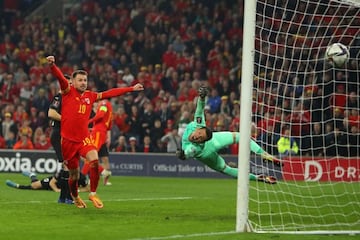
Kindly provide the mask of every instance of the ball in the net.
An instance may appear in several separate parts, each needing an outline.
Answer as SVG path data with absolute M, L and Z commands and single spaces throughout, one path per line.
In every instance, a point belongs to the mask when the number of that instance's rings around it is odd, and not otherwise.
M 336 67 L 343 67 L 348 60 L 349 60 L 350 54 L 348 47 L 341 43 L 334 43 L 330 45 L 329 45 L 326 50 L 325 57 L 327 61 L 327 62 Z

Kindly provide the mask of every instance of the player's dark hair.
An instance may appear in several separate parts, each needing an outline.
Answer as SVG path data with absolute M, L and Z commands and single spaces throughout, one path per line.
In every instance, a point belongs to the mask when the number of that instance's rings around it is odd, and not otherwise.
M 206 141 L 210 140 L 212 138 L 213 134 L 212 130 L 210 128 L 206 127 L 204 127 L 206 134 L 207 138 L 204 140 Z
M 78 74 L 82 75 L 86 75 L 87 76 L 88 75 L 86 71 L 84 70 L 77 70 L 72 73 L 72 78 L 75 78 Z

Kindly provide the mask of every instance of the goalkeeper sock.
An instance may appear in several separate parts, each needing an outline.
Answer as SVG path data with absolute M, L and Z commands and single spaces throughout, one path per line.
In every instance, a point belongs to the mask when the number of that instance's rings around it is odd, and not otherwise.
M 252 181 L 256 181 L 257 180 L 257 176 L 254 174 L 250 173 L 249 176 L 249 180 Z
M 233 168 L 228 166 L 225 166 L 224 170 L 222 171 L 223 173 L 232 177 L 237 178 L 238 174 L 238 170 L 237 168 Z
M 237 178 L 238 174 L 238 170 L 237 168 L 233 168 L 228 166 L 227 165 L 223 171 L 223 173 L 232 177 Z M 257 176 L 254 174 L 250 173 L 249 176 L 249 180 L 251 181 L 255 181 L 257 180 Z

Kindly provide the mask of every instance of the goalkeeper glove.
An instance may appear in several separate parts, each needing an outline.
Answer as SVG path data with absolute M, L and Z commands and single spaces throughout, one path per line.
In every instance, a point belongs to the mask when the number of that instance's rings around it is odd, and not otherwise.
M 270 154 L 266 152 L 264 152 L 261 156 L 263 160 L 263 162 L 272 162 L 274 165 L 279 166 L 279 167 L 284 165 L 282 161 L 276 158 Z
M 198 92 L 201 99 L 205 99 L 205 98 L 208 94 L 209 91 L 207 87 L 203 85 L 198 89 Z
M 178 149 L 176 152 L 176 154 L 177 158 L 181 160 L 185 160 L 186 159 L 184 151 L 182 149 Z

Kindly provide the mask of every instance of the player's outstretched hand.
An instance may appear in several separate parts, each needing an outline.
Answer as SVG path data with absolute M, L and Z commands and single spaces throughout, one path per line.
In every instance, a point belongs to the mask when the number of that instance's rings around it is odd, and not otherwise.
M 178 149 L 176 152 L 176 156 L 181 160 L 185 160 L 186 158 L 185 159 L 185 154 L 183 150 L 182 149 Z
M 208 94 L 209 91 L 207 87 L 203 85 L 198 89 L 198 91 L 200 98 L 205 99 L 205 98 Z
M 144 88 L 142 84 L 138 83 L 137 84 L 133 86 L 133 90 L 136 91 L 140 91 L 144 90 Z
M 55 57 L 53 56 L 50 56 L 46 57 L 46 59 L 49 65 L 53 65 L 55 62 Z

